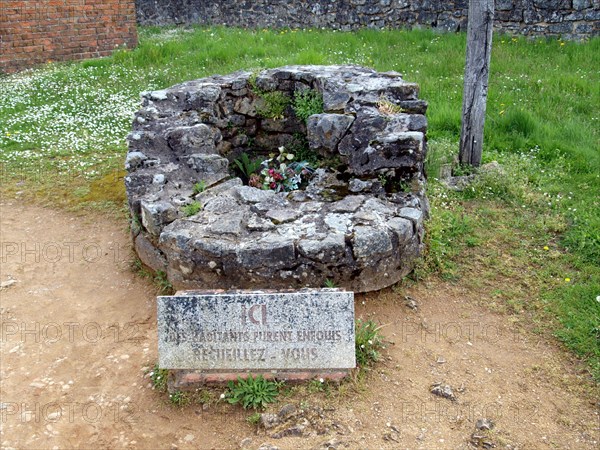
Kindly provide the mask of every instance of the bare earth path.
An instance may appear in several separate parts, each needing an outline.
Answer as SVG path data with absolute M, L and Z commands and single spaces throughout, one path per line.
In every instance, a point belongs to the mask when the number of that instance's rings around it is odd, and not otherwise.
M 370 317 L 385 325 L 383 332 L 390 343 L 383 360 L 359 388 L 350 382 L 332 397 L 313 395 L 308 401 L 319 403 L 326 419 L 338 424 L 325 434 L 274 439 L 247 422 L 248 411 L 221 403 L 205 408 L 198 404 L 180 408 L 170 406 L 163 396 L 150 388 L 146 371 L 157 361 L 154 286 L 130 271 L 131 256 L 126 224 L 97 215 L 76 216 L 64 212 L 4 201 L 0 204 L 1 280 L 4 287 L 0 292 L 1 333 L 0 402 L 1 447 L 24 449 L 235 449 L 246 437 L 247 448 L 256 449 L 265 442 L 283 449 L 325 448 L 322 443 L 333 442 L 332 448 L 446 449 L 467 448 L 477 420 L 486 417 L 496 423 L 489 436 L 498 448 L 545 449 L 562 448 L 585 449 L 596 448 L 600 439 L 598 401 L 580 366 L 554 344 L 511 324 L 510 317 L 493 313 L 480 305 L 478 296 L 457 286 L 434 281 L 397 294 L 391 290 L 357 297 L 357 316 Z M 434 396 L 428 391 L 435 381 L 451 385 L 457 401 Z M 417 312 L 406 307 L 403 296 L 410 295 L 420 303 Z M 304 399 L 293 396 L 272 409 L 280 408 L 286 402 L 299 403 Z

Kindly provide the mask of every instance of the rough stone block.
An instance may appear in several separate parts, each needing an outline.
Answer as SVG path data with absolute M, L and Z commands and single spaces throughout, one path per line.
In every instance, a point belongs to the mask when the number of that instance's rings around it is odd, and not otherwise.
M 160 250 L 153 245 L 148 239 L 141 234 L 138 234 L 134 242 L 134 247 L 138 256 L 143 263 L 155 271 L 166 271 L 167 263 L 166 259 Z
M 340 233 L 329 234 L 329 235 L 322 239 L 305 239 L 300 241 L 298 247 L 301 254 L 309 258 L 325 263 L 332 263 L 344 259 L 346 250 L 345 235 Z
M 357 259 L 377 259 L 390 253 L 393 248 L 390 237 L 386 231 L 367 226 L 356 226 L 354 230 L 353 243 L 353 248 L 354 254 Z
M 338 144 L 352 124 L 354 117 L 349 115 L 337 114 L 316 114 L 309 117 L 307 123 L 307 137 L 310 148 L 317 150 L 321 150 L 327 153 L 335 153 L 337 149 Z
M 164 226 L 174 221 L 177 217 L 177 212 L 171 203 L 161 201 L 153 203 L 154 202 L 141 201 L 142 224 L 147 231 L 153 236 L 158 237 Z
M 184 155 L 187 154 L 201 153 L 212 154 L 217 152 L 216 145 L 220 140 L 220 133 L 212 127 L 205 124 L 200 124 L 190 127 L 178 127 L 171 129 L 167 132 L 167 140 L 171 149 Z

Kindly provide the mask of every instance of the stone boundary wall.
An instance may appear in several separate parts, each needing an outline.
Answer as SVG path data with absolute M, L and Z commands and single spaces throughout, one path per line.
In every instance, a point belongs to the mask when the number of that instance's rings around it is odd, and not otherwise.
M 376 28 L 392 28 L 425 26 L 445 31 L 466 30 L 468 6 L 468 0 L 297 0 L 136 0 L 137 23 L 144 25 L 191 24 L 239 26 L 253 28 L 274 27 L 307 28 L 312 27 L 336 29 L 347 31 L 363 27 Z M 496 0 L 496 13 L 495 28 L 500 31 L 529 36 L 553 36 L 565 39 L 581 39 L 600 35 L 600 0 Z
M 118 46 L 136 47 L 137 43 L 135 8 L 135 0 L 3 0 L 0 3 L 0 73 L 12 72 L 50 61 L 57 61 L 107 56 Z

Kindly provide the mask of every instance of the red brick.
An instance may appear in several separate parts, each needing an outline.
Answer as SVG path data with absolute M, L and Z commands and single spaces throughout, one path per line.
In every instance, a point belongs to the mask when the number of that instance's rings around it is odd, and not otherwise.
M 224 384 L 230 381 L 235 381 L 239 377 L 244 379 L 251 375 L 254 377 L 261 375 L 266 379 L 271 379 L 284 380 L 288 382 L 302 382 L 314 379 L 322 378 L 326 380 L 339 382 L 349 374 L 349 371 L 314 371 L 310 370 L 304 371 L 274 371 L 232 372 L 205 372 L 190 370 L 170 370 L 168 382 L 169 391 L 184 390 L 195 390 L 205 385 Z
M 127 42 L 129 48 L 137 44 L 137 37 L 135 23 L 135 0 L 49 0 L 42 3 L 27 1 L 9 1 L 7 7 L 0 8 L 0 26 L 3 30 L 2 55 L 0 59 L 0 71 L 9 72 L 32 66 L 50 59 L 56 60 L 77 59 L 111 54 L 116 44 Z M 18 57 L 25 53 L 26 58 Z

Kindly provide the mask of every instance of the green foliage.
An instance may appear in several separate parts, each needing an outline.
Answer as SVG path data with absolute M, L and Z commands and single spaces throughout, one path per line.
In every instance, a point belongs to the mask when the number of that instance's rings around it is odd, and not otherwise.
M 313 379 L 308 382 L 307 387 L 307 391 L 312 394 L 322 392 L 327 396 L 331 396 L 332 394 L 331 384 L 327 381 L 322 378 L 318 379 Z
M 150 373 L 150 378 L 152 382 L 154 389 L 160 392 L 165 392 L 167 388 L 168 369 L 159 369 L 158 363 L 156 363 Z
M 253 425 L 257 425 L 259 423 L 261 415 L 257 412 L 255 412 L 247 417 L 246 420 L 249 423 Z
M 254 379 L 250 374 L 246 380 L 239 377 L 236 383 L 230 381 L 228 385 L 229 389 L 228 402 L 232 404 L 241 404 L 244 409 L 252 408 L 255 409 L 263 408 L 269 403 L 275 402 L 279 392 L 280 383 L 267 380 L 260 374 Z
M 205 191 L 206 187 L 206 184 L 204 180 L 202 180 L 194 184 L 193 189 L 193 194 L 196 195 Z
M 216 396 L 214 390 L 204 389 L 199 389 L 194 393 L 193 398 L 193 402 L 204 405 L 208 405 L 212 404 L 216 402 Z
M 430 179 L 436 180 L 442 176 L 442 171 L 444 168 L 451 169 L 454 163 L 455 159 L 458 159 L 458 142 L 454 142 L 449 139 L 439 139 L 428 143 L 427 154 L 425 162 L 425 171 Z
M 202 210 L 202 206 L 200 202 L 194 201 L 182 207 L 182 211 L 185 216 L 188 217 L 192 216 L 196 214 Z
M 337 287 L 336 282 L 330 279 L 326 279 L 324 283 L 325 287 L 328 288 L 335 288 Z
M 564 236 L 562 243 L 570 250 L 577 253 L 587 264 L 597 265 L 600 261 L 600 217 L 596 210 L 586 209 L 585 204 L 581 204 L 583 209 L 579 210 L 577 215 L 572 214 L 569 233 Z
M 290 105 L 291 101 L 289 97 L 282 91 L 267 91 L 258 87 L 256 81 L 258 74 L 261 71 L 257 69 L 251 75 L 248 80 L 248 83 L 252 91 L 260 100 L 255 108 L 258 115 L 263 118 L 276 120 L 283 119 L 286 108 Z
M 249 155 L 245 152 L 240 155 L 240 158 L 236 159 L 233 161 L 245 183 L 247 183 L 252 175 L 258 173 L 259 169 L 261 169 L 262 163 L 260 160 L 251 161 Z
M 160 271 L 154 272 L 148 269 L 142 262 L 139 258 L 132 259 L 131 268 L 139 277 L 150 279 L 155 286 L 159 295 L 168 295 L 173 293 L 173 287 L 171 283 L 168 279 L 167 275 L 164 271 Z
M 476 173 L 477 169 L 477 168 L 469 164 L 458 164 L 454 166 L 452 173 L 453 176 L 467 176 Z
M 596 287 L 591 283 L 584 283 L 578 279 L 563 283 L 552 291 L 544 293 L 544 299 L 549 302 L 554 310 L 558 312 L 560 319 L 561 326 L 555 333 L 562 341 L 578 355 L 585 358 L 590 362 L 592 374 L 599 383 L 600 381 L 600 291 L 596 288 L 600 285 L 600 274 L 590 275 L 591 281 L 597 282 Z
M 431 184 L 428 189 L 430 204 L 430 218 L 426 223 L 426 231 L 425 235 L 426 249 L 424 254 L 411 276 L 418 280 L 436 272 L 444 279 L 453 280 L 457 278 L 457 269 L 456 258 L 460 253 L 462 240 L 471 234 L 472 230 L 469 217 L 457 200 L 442 187 L 436 184 Z
M 366 367 L 379 360 L 380 356 L 379 350 L 383 347 L 383 338 L 379 331 L 382 327 L 377 325 L 372 320 L 364 321 L 357 319 L 355 326 L 355 342 L 356 360 L 359 367 Z
M 290 99 L 283 91 L 274 91 L 270 92 L 260 92 L 259 96 L 263 100 L 263 104 L 257 104 L 256 111 L 259 116 L 264 118 L 278 120 L 283 119 L 286 108 L 290 105 Z
M 319 154 L 313 150 L 312 151 L 309 147 L 308 141 L 305 135 L 301 133 L 294 133 L 292 142 L 287 146 L 289 152 L 295 155 L 295 159 L 298 161 L 306 161 L 310 167 L 316 168 L 321 166 L 321 158 Z
M 181 407 L 185 406 L 191 403 L 191 399 L 189 395 L 187 393 L 180 391 L 176 391 L 174 392 L 169 394 L 169 400 L 172 404 L 176 406 Z
M 173 293 L 173 288 L 172 284 L 168 279 L 167 274 L 163 271 L 158 270 L 155 274 L 153 281 L 157 288 L 160 295 L 168 295 Z
M 323 98 L 321 93 L 315 90 L 309 89 L 304 90 L 299 90 L 295 91 L 292 107 L 297 117 L 303 121 L 307 121 L 308 117 L 314 114 L 318 114 L 323 113 Z

